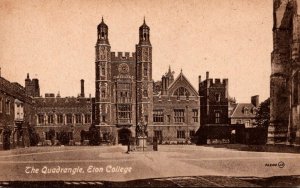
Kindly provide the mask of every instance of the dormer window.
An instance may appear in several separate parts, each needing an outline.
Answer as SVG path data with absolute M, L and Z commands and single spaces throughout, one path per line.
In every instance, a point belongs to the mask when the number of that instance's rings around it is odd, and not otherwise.
M 257 113 L 258 109 L 255 107 L 252 108 L 252 112 L 255 116 Z
M 249 114 L 249 109 L 246 107 L 244 107 L 244 114 L 247 115 Z

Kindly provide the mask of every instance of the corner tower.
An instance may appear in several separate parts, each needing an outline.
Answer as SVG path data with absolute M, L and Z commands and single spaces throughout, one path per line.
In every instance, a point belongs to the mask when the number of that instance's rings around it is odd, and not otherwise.
M 139 42 L 136 46 L 136 84 L 136 122 L 141 124 L 142 120 L 148 124 L 152 124 L 153 98 L 153 91 L 152 68 L 152 47 L 150 41 L 150 29 L 147 25 L 144 18 L 144 23 L 139 29 Z
M 109 43 L 108 36 L 108 26 L 104 22 L 103 17 L 101 22 L 97 28 L 97 41 L 95 47 L 96 56 L 95 61 L 95 68 L 96 72 L 95 81 L 95 122 L 93 122 L 97 125 L 110 122 L 110 108 L 111 110 L 110 103 L 110 93 L 109 93 L 111 85 L 111 52 L 110 54 L 111 47 Z
M 270 88 L 270 124 L 268 130 L 268 144 L 281 143 L 285 143 L 287 140 L 287 135 L 288 131 L 290 110 L 291 82 L 292 67 L 291 56 L 291 42 L 293 38 L 293 31 L 292 27 L 293 23 L 293 1 L 287 0 L 273 0 L 273 18 L 274 22 L 273 29 L 273 51 L 271 54 L 271 65 Z

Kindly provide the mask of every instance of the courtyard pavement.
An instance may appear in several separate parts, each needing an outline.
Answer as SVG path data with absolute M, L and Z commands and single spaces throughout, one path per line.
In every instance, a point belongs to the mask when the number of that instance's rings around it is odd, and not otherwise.
M 52 181 L 68 183 L 69 182 L 98 182 L 102 185 L 106 182 L 114 182 L 108 185 L 118 185 L 118 182 L 127 182 L 128 184 L 137 180 L 147 182 L 150 178 L 152 183 L 156 182 L 165 183 L 169 181 L 170 185 L 184 186 L 193 184 L 197 186 L 248 186 L 265 185 L 258 182 L 258 180 L 263 180 L 273 177 L 285 177 L 296 178 L 300 186 L 298 177 L 300 174 L 300 154 L 294 153 L 263 152 L 245 151 L 239 151 L 226 148 L 219 148 L 190 145 L 159 145 L 158 151 L 134 152 L 126 153 L 127 147 L 118 145 L 119 146 L 55 146 L 23 148 L 5 151 L 0 151 L 0 182 L 21 181 Z M 285 185 L 290 185 L 287 181 Z

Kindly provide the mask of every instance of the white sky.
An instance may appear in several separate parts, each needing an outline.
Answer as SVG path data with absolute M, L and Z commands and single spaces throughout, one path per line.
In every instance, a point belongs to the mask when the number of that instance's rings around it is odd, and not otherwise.
M 102 15 L 109 28 L 109 40 L 113 51 L 133 52 L 138 41 L 138 29 L 145 15 L 146 22 L 150 27 L 150 38 L 153 48 L 153 78 L 156 82 L 167 71 L 170 64 L 175 73 L 175 78 L 179 73 L 181 68 L 194 87 L 198 91 L 198 74 L 205 78 L 205 72 L 209 70 L 211 78 L 229 78 L 229 95 L 235 97 L 238 102 L 249 102 L 252 95 L 260 94 L 260 101 L 265 100 L 269 95 L 269 79 L 271 70 L 272 32 L 273 19 L 272 14 L 273 9 L 272 0 L 189 0 L 151 1 L 125 0 L 121 1 L 87 0 L 53 0 L 49 1 L 27 0 L 0 0 L 0 65 L 2 69 L 2 76 L 11 81 L 16 81 L 23 85 L 27 73 L 39 79 L 42 94 L 49 92 L 56 93 L 60 91 L 61 96 L 76 96 L 80 91 L 80 79 L 84 79 L 86 97 L 90 92 L 94 97 L 94 79 L 95 75 L 94 64 L 97 26 L 101 21 Z

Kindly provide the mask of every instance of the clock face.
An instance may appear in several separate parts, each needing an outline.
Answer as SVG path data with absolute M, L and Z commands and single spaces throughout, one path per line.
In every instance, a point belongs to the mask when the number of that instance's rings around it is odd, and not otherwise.
M 119 72 L 123 74 L 127 74 L 129 71 L 129 66 L 125 63 L 123 63 L 119 65 L 118 70 Z

